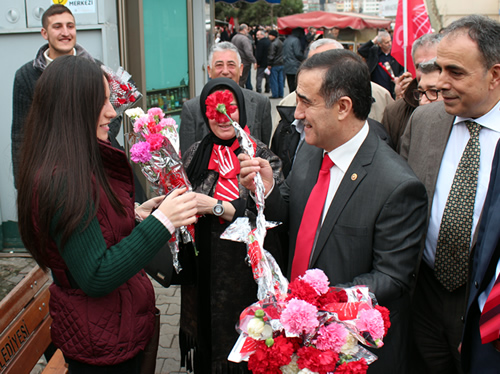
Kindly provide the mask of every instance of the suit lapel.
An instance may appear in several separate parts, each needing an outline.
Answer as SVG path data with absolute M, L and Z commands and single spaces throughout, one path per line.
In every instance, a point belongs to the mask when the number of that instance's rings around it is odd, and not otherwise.
M 444 110 L 444 105 L 441 103 L 437 103 L 441 106 L 439 110 L 431 111 L 427 112 L 434 117 L 433 118 L 427 117 L 423 120 L 428 120 L 438 125 L 433 126 L 429 126 L 429 135 L 425 137 L 428 139 L 428 144 L 420 149 L 427 154 L 425 180 L 421 181 L 427 186 L 430 186 L 429 195 L 430 202 L 432 202 L 433 197 L 441 163 L 448 141 L 452 128 L 455 117 L 450 115 Z M 431 208 L 431 204 L 429 204 L 429 213 Z M 434 116 L 437 114 L 437 121 Z
M 378 140 L 371 130 L 355 156 L 344 176 L 337 190 L 333 200 L 329 208 L 318 237 L 316 245 L 311 259 L 310 264 L 314 264 L 317 260 L 321 252 L 325 246 L 341 213 L 358 186 L 368 173 L 364 166 L 371 164 L 374 155 L 377 148 Z
M 247 120 L 247 125 L 249 129 L 252 129 L 256 127 L 255 118 L 255 116 L 257 112 L 257 103 L 251 95 L 251 94 L 247 93 L 247 92 L 246 88 L 242 90 L 245 100 L 245 108 Z

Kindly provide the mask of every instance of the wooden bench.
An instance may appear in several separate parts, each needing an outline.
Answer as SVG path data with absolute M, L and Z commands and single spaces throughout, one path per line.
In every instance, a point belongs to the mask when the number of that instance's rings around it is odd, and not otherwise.
M 51 283 L 49 276 L 36 265 L 22 280 L 0 303 L 0 374 L 29 374 L 44 353 L 51 341 L 50 328 L 52 320 L 49 314 L 49 300 L 50 296 L 49 287 Z M 68 373 L 62 352 L 58 349 L 42 372 L 46 374 Z

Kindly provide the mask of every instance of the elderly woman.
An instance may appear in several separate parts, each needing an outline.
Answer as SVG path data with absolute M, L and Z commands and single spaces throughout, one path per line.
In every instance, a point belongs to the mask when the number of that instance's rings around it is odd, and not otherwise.
M 206 100 L 213 92 L 229 91 L 232 95 L 231 118 L 239 124 L 247 133 L 244 97 L 240 88 L 234 81 L 226 78 L 217 78 L 207 83 L 200 96 L 200 105 L 206 124 L 210 131 L 204 139 L 194 144 L 186 153 L 183 158 L 187 173 L 196 194 L 198 213 L 200 217 L 196 225 L 196 243 L 199 254 L 191 264 L 183 264 L 183 267 L 195 268 L 195 284 L 182 286 L 181 299 L 181 316 L 180 339 L 182 365 L 198 373 L 248 373 L 247 363 L 236 364 L 226 360 L 238 336 L 235 327 L 244 308 L 256 301 L 257 286 L 253 278 L 252 271 L 246 260 L 246 244 L 220 239 L 224 230 L 238 217 L 256 215 L 248 208 L 253 203 L 248 191 L 238 183 L 239 163 L 237 155 L 242 152 L 233 127 L 228 119 L 220 123 L 208 118 Z M 276 187 L 282 182 L 281 161 L 263 143 L 251 137 L 256 156 L 269 160 L 274 172 L 274 176 Z M 268 233 L 265 247 L 279 260 L 282 254 L 272 229 Z

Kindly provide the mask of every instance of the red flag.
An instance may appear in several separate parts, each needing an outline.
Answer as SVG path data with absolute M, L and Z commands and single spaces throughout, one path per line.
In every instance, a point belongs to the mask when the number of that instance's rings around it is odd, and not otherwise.
M 235 24 L 234 22 L 234 18 L 232 17 L 230 17 L 229 21 L 228 30 L 229 28 L 229 32 L 231 35 L 234 29 Z
M 411 49 L 414 41 L 424 34 L 432 32 L 431 26 L 425 5 L 424 0 L 399 0 L 398 5 L 391 55 L 403 66 L 405 66 L 404 48 L 405 42 L 405 30 L 406 32 L 406 49 L 407 53 L 406 58 L 406 70 L 411 72 L 414 77 L 415 75 L 415 69 L 411 54 Z M 407 2 L 406 13 L 406 20 L 404 16 L 403 2 Z

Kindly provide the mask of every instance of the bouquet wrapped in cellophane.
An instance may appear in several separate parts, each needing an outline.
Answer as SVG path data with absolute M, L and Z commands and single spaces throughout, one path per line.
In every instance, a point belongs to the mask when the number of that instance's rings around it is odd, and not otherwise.
M 116 72 L 104 65 L 101 65 L 101 68 L 106 74 L 110 89 L 110 101 L 114 108 L 118 116 L 124 113 L 129 108 L 135 104 L 142 96 L 131 79 L 131 75 L 120 66 Z
M 390 325 L 388 309 L 379 305 L 366 286 L 355 286 L 348 288 L 329 287 L 329 280 L 320 269 L 310 269 L 302 276 L 291 282 L 286 297 L 282 299 L 270 296 L 246 308 L 241 314 L 238 328 L 240 336 L 228 359 L 238 362 L 248 359 L 248 368 L 255 374 L 281 373 L 288 374 L 366 373 L 369 365 L 378 357 L 362 346 L 377 348 L 383 346 L 383 339 Z
M 241 314 L 237 329 L 241 334 L 227 360 L 237 362 L 248 361 L 248 368 L 254 373 L 264 374 L 275 373 L 293 374 L 366 373 L 368 366 L 378 358 L 359 344 L 376 348 L 381 347 L 390 324 L 388 309 L 378 305 L 374 295 L 370 293 L 367 286 L 357 286 L 346 288 L 329 287 L 329 280 L 322 270 L 317 269 L 307 270 L 305 274 L 289 284 L 272 255 L 263 248 L 266 229 L 277 225 L 266 221 L 264 216 L 265 190 L 261 177 L 258 172 L 254 178 L 257 215 L 255 226 L 246 218 L 239 218 L 222 233 L 220 238 L 247 243 L 247 259 L 252 268 L 254 278 L 258 285 L 258 302 L 246 308 Z M 220 122 L 229 120 L 235 129 L 236 136 L 243 151 L 253 158 L 254 150 L 251 140 L 239 124 L 230 118 L 232 95 L 226 91 L 213 93 L 206 100 L 207 118 Z
M 133 124 L 133 131 L 127 134 L 130 147 L 130 157 L 132 161 L 140 165 L 142 172 L 150 183 L 153 190 L 157 195 L 167 195 L 176 188 L 186 186 L 191 192 L 192 188 L 185 171 L 179 152 L 179 138 L 177 130 L 177 125 L 174 119 L 165 116 L 160 108 L 150 108 L 146 114 L 140 108 L 130 109 L 124 112 L 131 120 Z M 173 265 L 178 274 L 182 268 L 178 260 L 179 239 L 186 243 L 192 242 L 194 247 L 194 225 L 179 228 L 169 241 L 169 245 L 173 256 Z

